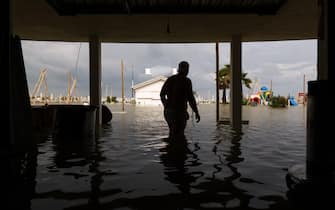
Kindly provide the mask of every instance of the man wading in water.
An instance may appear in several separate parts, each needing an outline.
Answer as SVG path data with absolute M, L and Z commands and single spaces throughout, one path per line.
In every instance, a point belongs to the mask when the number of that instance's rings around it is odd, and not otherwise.
M 162 88 L 160 93 L 160 97 L 164 107 L 164 116 L 167 123 L 169 127 L 169 138 L 173 140 L 174 139 L 185 139 L 184 132 L 189 115 L 187 111 L 187 101 L 194 112 L 196 118 L 196 122 L 200 122 L 200 117 L 195 99 L 193 93 L 191 80 L 187 77 L 189 69 L 189 64 L 185 61 L 181 61 L 178 66 L 178 74 L 169 77 L 164 84 Z

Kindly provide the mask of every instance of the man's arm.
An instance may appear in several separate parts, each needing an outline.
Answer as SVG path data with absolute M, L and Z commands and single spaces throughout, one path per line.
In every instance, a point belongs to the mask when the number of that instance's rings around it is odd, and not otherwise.
M 167 97 L 166 99 L 167 91 L 167 80 L 163 85 L 163 86 L 160 93 L 160 98 L 163 105 L 165 108 L 167 101 Z
M 199 122 L 200 121 L 200 117 L 196 102 L 195 98 L 194 97 L 193 91 L 192 84 L 191 80 L 189 80 L 188 85 L 188 90 L 187 92 L 189 104 L 193 111 L 195 112 L 196 116 L 196 122 Z

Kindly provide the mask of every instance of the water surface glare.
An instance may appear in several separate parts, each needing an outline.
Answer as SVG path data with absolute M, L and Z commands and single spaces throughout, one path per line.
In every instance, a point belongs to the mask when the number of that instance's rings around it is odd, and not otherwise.
M 306 133 L 305 117 L 306 111 L 303 106 L 293 107 L 282 109 L 272 109 L 268 107 L 243 107 L 243 120 L 249 120 L 249 124 L 243 125 L 241 134 L 237 134 L 232 131 L 229 125 L 215 123 L 215 105 L 200 105 L 201 122 L 197 124 L 190 119 L 186 129 L 187 145 L 168 144 L 166 140 L 168 129 L 163 117 L 163 111 L 161 107 L 142 107 L 126 105 L 126 113 L 122 113 L 120 105 L 110 105 L 111 110 L 115 112 L 111 123 L 103 127 L 102 135 L 96 142 L 78 141 L 59 144 L 47 138 L 38 145 L 35 192 L 31 201 L 31 210 L 86 209 L 247 209 L 289 209 L 289 203 L 286 196 L 288 190 L 285 180 L 288 167 L 305 161 Z M 227 115 L 226 111 L 226 105 L 222 114 Z

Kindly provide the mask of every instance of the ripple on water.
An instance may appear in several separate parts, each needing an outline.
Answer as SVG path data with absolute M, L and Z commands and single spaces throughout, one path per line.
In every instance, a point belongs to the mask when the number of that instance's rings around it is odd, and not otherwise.
M 274 109 L 262 107 L 243 107 L 243 117 L 249 121 L 249 125 L 244 125 L 240 134 L 232 131 L 229 125 L 215 124 L 215 105 L 200 105 L 201 122 L 197 124 L 189 120 L 185 133 L 188 143 L 184 145 L 167 143 L 168 129 L 164 119 L 161 107 L 138 107 L 126 105 L 127 112 L 123 114 L 114 114 L 111 123 L 103 127 L 101 137 L 91 145 L 80 141 L 73 145 L 67 144 L 59 145 L 50 138 L 39 144 L 39 153 L 37 158 L 35 195 L 30 200 L 34 209 L 43 209 L 48 202 L 48 209 L 88 209 L 92 208 L 111 209 L 177 209 L 181 208 L 188 209 L 241 209 L 276 209 L 276 207 L 287 207 L 285 175 L 287 167 L 305 160 L 305 111 L 298 107 L 286 109 Z M 112 105 L 111 110 L 116 112 L 121 110 L 119 105 Z M 227 112 L 225 106 L 223 113 Z

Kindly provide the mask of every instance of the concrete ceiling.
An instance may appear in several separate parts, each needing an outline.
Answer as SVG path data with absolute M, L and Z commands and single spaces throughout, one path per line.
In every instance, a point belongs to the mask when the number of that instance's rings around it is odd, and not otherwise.
M 88 41 L 88 37 L 93 34 L 97 34 L 103 42 L 173 43 L 196 42 L 218 42 L 230 41 L 232 34 L 242 34 L 242 41 L 265 41 L 282 40 L 313 39 L 317 38 L 318 20 L 318 13 L 317 0 L 293 0 L 283 1 L 282 5 L 275 10 L 268 8 L 262 8 L 262 10 L 246 10 L 240 9 L 230 10 L 226 9 L 218 10 L 194 10 L 179 9 L 172 12 L 167 11 L 162 8 L 147 8 L 141 12 L 135 12 L 128 9 L 126 13 L 120 11 L 94 12 L 90 11 L 82 12 L 74 8 L 71 15 L 61 13 L 48 3 L 51 0 L 13 0 L 13 31 L 23 39 L 33 40 L 56 41 Z M 243 3 L 250 2 L 257 2 L 257 0 L 248 1 L 238 0 Z M 275 3 L 282 1 L 276 0 L 271 0 Z M 159 2 L 150 0 L 150 2 Z
M 196 14 L 231 13 L 254 13 L 262 15 L 269 14 L 275 14 L 278 10 L 287 0 L 219 0 L 45 0 L 61 15 L 97 14 Z

